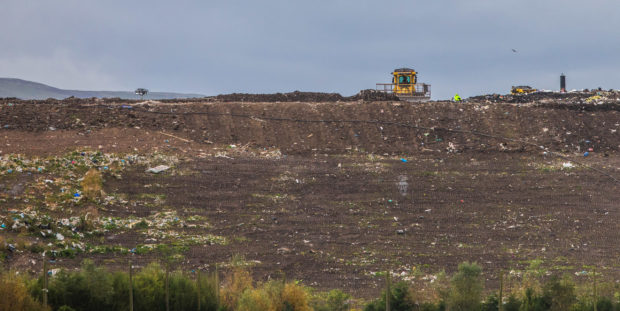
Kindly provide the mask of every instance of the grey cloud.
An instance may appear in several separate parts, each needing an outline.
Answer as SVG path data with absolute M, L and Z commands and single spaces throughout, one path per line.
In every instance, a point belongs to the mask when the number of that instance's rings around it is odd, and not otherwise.
M 620 46 L 616 33 L 620 22 L 614 15 L 620 8 L 616 1 L 596 0 L 588 2 L 569 0 L 523 1 L 457 0 L 421 1 L 212 1 L 22 1 L 8 0 L 0 14 L 1 39 L 0 64 L 18 64 L 57 62 L 38 73 L 36 67 L 24 65 L 0 68 L 0 75 L 36 80 L 60 87 L 97 89 L 112 87 L 127 89 L 143 86 L 153 90 L 214 94 L 233 92 L 283 92 L 297 90 L 337 92 L 347 95 L 389 80 L 389 72 L 396 67 L 411 66 L 420 72 L 422 81 L 433 84 L 434 99 L 447 98 L 457 92 L 466 96 L 490 92 L 507 92 L 511 85 L 526 84 L 541 88 L 555 89 L 560 72 L 568 74 L 570 88 L 618 87 L 620 79 L 613 69 L 620 64 L 617 56 Z M 56 55 L 61 52 L 75 60 L 74 66 L 63 65 Z M 82 70 L 88 79 L 79 77 Z

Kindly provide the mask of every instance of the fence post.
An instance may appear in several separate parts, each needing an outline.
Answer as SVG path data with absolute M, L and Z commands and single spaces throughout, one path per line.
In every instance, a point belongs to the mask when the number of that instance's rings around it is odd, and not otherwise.
M 197 272 L 197 289 L 198 295 L 197 297 L 198 301 L 197 306 L 197 310 L 200 311 L 201 307 L 201 272 L 199 269 Z
M 391 291 L 390 284 L 390 272 L 388 269 L 386 272 L 386 311 L 390 311 L 390 306 Z
M 593 270 L 593 292 L 594 300 L 593 298 L 594 311 L 597 311 L 597 301 L 598 299 L 597 294 L 597 290 L 596 271 L 596 267 L 594 267 Z
M 43 293 L 43 302 L 44 306 L 48 306 L 48 268 L 47 264 L 48 264 L 47 260 L 44 256 L 43 267 L 43 274 L 44 272 L 43 279 L 43 287 L 44 287 L 42 291 Z
M 132 262 L 133 261 L 129 260 L 129 310 L 131 311 L 135 310 L 133 308 L 133 271 Z
M 216 299 L 218 310 L 221 304 L 220 295 L 220 289 L 219 276 L 218 265 L 216 262 L 215 267 L 215 272 L 214 277 L 215 281 L 216 293 Z
M 503 276 L 503 270 L 500 270 L 499 280 L 500 282 L 499 294 L 498 303 L 498 309 L 499 311 L 503 311 L 503 285 L 504 287 L 503 281 L 504 283 Z
M 170 311 L 169 302 L 169 297 L 170 299 L 169 292 L 169 265 L 170 264 L 166 263 L 165 274 L 165 297 L 166 311 Z

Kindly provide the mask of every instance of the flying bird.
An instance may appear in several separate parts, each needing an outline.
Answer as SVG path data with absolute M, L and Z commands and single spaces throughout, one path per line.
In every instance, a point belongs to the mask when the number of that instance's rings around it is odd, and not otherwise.
M 513 52 L 516 53 L 517 53 L 517 50 L 516 49 L 512 49 Z

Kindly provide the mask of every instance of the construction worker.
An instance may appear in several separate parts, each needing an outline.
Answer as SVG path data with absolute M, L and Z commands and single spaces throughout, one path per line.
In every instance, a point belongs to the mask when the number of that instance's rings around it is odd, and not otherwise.
M 456 102 L 462 101 L 462 98 L 457 94 L 455 94 L 453 100 L 454 98 L 455 103 Z

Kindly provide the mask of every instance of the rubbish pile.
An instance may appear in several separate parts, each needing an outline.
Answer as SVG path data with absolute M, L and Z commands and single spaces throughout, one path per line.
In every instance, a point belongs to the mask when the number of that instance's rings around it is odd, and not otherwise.
M 343 96 L 337 93 L 305 92 L 296 91 L 288 93 L 262 94 L 249 94 L 241 93 L 225 94 L 199 99 L 193 99 L 192 101 L 228 102 L 349 102 L 362 100 L 365 101 L 399 101 L 398 97 L 394 94 L 389 94 L 384 92 L 380 92 L 372 89 L 365 89 L 352 96 Z M 170 100 L 165 102 L 171 102 L 175 100 Z
M 620 91 L 594 91 L 584 90 L 582 91 L 576 91 L 565 93 L 545 91 L 514 95 L 510 94 L 506 95 L 497 94 L 493 94 L 470 97 L 468 101 L 477 103 L 496 104 L 500 103 L 515 104 L 523 104 L 531 106 L 549 108 L 556 108 L 591 111 L 596 110 L 613 110 L 620 111 Z

